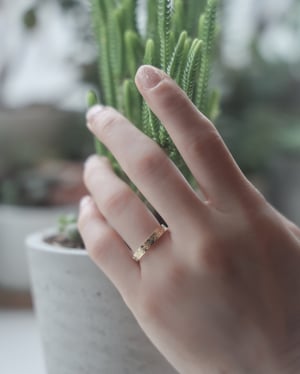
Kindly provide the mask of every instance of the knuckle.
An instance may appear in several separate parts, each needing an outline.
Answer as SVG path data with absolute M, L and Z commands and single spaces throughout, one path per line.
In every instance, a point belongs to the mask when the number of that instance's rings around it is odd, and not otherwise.
M 254 218 L 259 217 L 260 212 L 265 210 L 269 205 L 264 195 L 254 185 L 247 181 L 247 186 L 246 184 L 248 194 L 247 198 L 243 196 L 242 197 L 239 201 L 242 210 L 244 214 L 249 221 L 250 221 L 253 216 Z
M 86 221 L 86 216 L 84 215 L 82 211 L 81 211 L 78 216 L 77 223 L 77 227 L 81 235 L 84 236 L 86 224 L 88 223 L 86 223 L 87 219 Z
M 82 209 L 79 213 L 77 221 L 77 226 L 80 232 L 83 233 L 84 233 L 84 229 L 86 225 L 87 218 L 86 215 Z
M 256 239 L 260 241 L 262 239 L 263 242 L 270 241 L 272 242 L 277 233 L 280 232 L 280 227 L 278 224 L 278 220 L 271 206 L 265 205 L 266 206 L 257 207 L 256 210 L 248 210 L 245 214 L 244 210 L 245 218 L 246 223 L 247 221 L 249 231 L 255 233 Z M 274 232 L 274 228 L 277 228 L 276 232 Z
M 223 143 L 221 138 L 217 131 L 213 127 L 209 128 L 205 127 L 198 135 L 194 137 L 193 141 L 188 144 L 187 151 L 190 158 L 202 156 L 200 155 L 215 154 L 217 158 L 217 152 L 212 152 L 212 150 L 218 150 Z
M 161 150 L 157 147 L 152 145 L 145 148 L 143 152 L 143 156 L 139 158 L 136 162 L 135 167 L 135 173 L 140 176 L 156 175 L 163 169 L 165 169 L 166 161 L 167 160 L 165 156 Z
M 85 167 L 83 173 L 83 179 L 86 186 L 92 185 L 91 184 L 97 174 L 97 165 L 93 162 L 88 162 Z
M 96 218 L 96 214 L 98 214 L 93 210 L 95 209 L 91 209 L 90 206 L 89 207 L 81 208 L 78 217 L 77 222 L 77 226 L 81 234 L 84 235 L 87 227 L 88 227 L 91 221 Z
M 158 320 L 161 313 L 161 307 L 157 295 L 151 295 L 151 294 L 148 289 L 147 295 L 144 295 L 140 298 L 138 308 L 138 314 L 141 319 L 141 320 L 148 321 Z
M 88 244 L 87 249 L 92 259 L 97 263 L 105 263 L 106 259 L 110 252 L 110 248 L 112 244 L 113 240 L 113 231 L 107 228 L 106 230 L 102 230 L 102 231 L 93 241 Z
M 105 108 L 101 113 L 101 119 L 98 120 L 101 121 L 101 126 L 97 126 L 97 134 L 100 138 L 105 139 L 109 138 L 111 137 L 115 127 L 120 121 L 122 117 L 121 116 L 117 111 L 112 108 Z
M 113 172 L 110 162 L 104 157 L 100 157 L 98 156 L 91 156 L 87 161 L 84 168 L 83 175 L 83 179 L 84 183 L 90 190 L 99 191 L 99 187 L 103 185 L 111 175 Z
M 130 204 L 131 199 L 132 201 L 132 192 L 128 188 L 121 186 L 123 187 L 115 188 L 114 190 L 110 190 L 109 194 L 104 198 L 102 204 L 102 208 L 104 213 L 111 212 L 118 214 L 125 210 Z
M 206 271 L 213 272 L 224 272 L 226 267 L 226 258 L 227 256 L 226 245 L 227 247 L 226 240 L 211 234 L 203 234 L 201 239 L 196 244 L 195 250 L 192 252 L 192 256 L 191 261 L 193 265 Z
M 183 91 L 176 89 L 174 89 L 174 83 L 168 80 L 165 80 L 164 84 L 160 85 L 157 89 L 157 94 L 159 95 L 159 99 L 162 106 L 167 110 L 177 111 L 181 111 L 186 105 L 188 101 L 188 100 Z
M 198 262 L 202 267 L 202 268 L 207 270 L 214 271 L 219 269 L 223 269 L 224 266 L 223 259 L 222 251 L 219 251 L 217 246 L 215 243 L 211 243 L 213 244 L 208 245 L 202 249 L 202 250 L 198 255 Z
M 183 281 L 186 276 L 186 270 L 183 264 L 175 263 L 173 263 L 167 268 L 165 273 L 166 279 L 166 284 L 176 289 L 180 288 L 183 283 Z

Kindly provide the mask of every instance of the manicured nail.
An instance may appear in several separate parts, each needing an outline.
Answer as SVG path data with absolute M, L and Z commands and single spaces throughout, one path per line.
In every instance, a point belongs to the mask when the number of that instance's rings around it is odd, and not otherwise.
M 137 73 L 137 80 L 140 85 L 145 89 L 149 89 L 153 88 L 159 84 L 163 78 L 161 71 L 151 66 L 147 65 L 140 67 Z
M 89 205 L 92 201 L 91 197 L 87 195 L 88 196 L 84 196 L 80 201 L 80 209 L 82 209 Z
M 89 125 L 93 125 L 96 117 L 103 109 L 104 107 L 100 105 L 96 105 L 94 106 L 88 110 L 86 117 L 88 126 L 89 128 Z

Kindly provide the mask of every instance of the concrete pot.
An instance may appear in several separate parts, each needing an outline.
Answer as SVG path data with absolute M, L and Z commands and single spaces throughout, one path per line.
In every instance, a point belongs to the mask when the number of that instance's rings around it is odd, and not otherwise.
M 43 239 L 47 233 L 43 232 L 29 236 L 27 240 L 29 262 L 32 281 L 32 290 L 44 348 L 46 365 L 48 374 L 155 374 L 175 374 L 174 370 L 159 353 L 150 342 L 142 331 L 113 285 L 90 259 L 84 250 L 74 249 L 66 249 L 46 244 Z
M 76 208 L 74 206 L 50 208 L 22 207 L 17 206 L 0 204 L 0 288 L 13 291 L 29 291 L 30 287 L 30 280 L 25 248 L 24 242 L 24 238 L 35 230 L 43 229 L 47 227 L 55 225 L 59 216 L 68 213 L 75 212 Z

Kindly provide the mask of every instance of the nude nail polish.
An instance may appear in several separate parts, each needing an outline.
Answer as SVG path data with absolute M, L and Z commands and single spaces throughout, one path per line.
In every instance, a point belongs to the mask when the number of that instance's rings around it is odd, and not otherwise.
M 143 89 L 149 89 L 153 88 L 159 84 L 163 78 L 162 72 L 158 69 L 154 67 L 147 65 L 140 67 L 137 73 L 137 80 L 140 85 Z

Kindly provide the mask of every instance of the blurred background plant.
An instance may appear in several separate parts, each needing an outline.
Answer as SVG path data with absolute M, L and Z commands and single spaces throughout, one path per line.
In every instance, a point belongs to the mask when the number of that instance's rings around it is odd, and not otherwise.
M 73 183 L 82 186 L 80 165 L 85 157 L 92 151 L 92 142 L 84 126 L 85 92 L 95 80 L 96 70 L 94 62 L 95 56 L 89 26 L 89 16 L 86 3 L 74 0 L 40 1 L 28 0 L 19 0 L 12 2 L 4 0 L 0 2 L 0 32 L 7 37 L 0 39 L 0 203 L 23 205 L 51 205 L 70 204 L 71 200 L 70 196 L 64 201 L 53 197 L 53 188 L 63 183 L 65 187 Z M 80 195 L 79 189 L 73 196 L 73 203 L 77 202 Z
M 223 88 L 223 112 L 219 119 L 220 129 L 244 172 L 248 174 L 259 171 L 264 173 L 275 153 L 293 150 L 300 153 L 300 109 L 299 105 L 300 87 L 300 5 L 298 1 L 290 0 L 276 4 L 267 0 L 261 1 L 248 1 L 243 2 L 240 8 L 229 12 L 228 8 L 236 2 L 230 0 L 224 8 L 222 20 L 225 32 L 221 34 L 221 45 L 222 55 L 220 60 Z M 234 13 L 238 13 L 239 17 L 233 22 Z
M 76 213 L 78 200 L 86 193 L 82 179 L 82 162 L 93 149 L 93 142 L 85 127 L 85 93 L 96 80 L 95 51 L 89 26 L 89 15 L 86 3 L 68 0 L 0 0 L 0 99 L 0 296 L 3 289 L 15 292 L 26 292 L 29 300 L 29 288 L 30 282 L 25 249 L 24 238 L 34 231 L 56 225 L 58 219 L 62 214 Z
M 236 0 L 230 0 L 223 3 L 221 22 L 223 23 L 219 49 L 220 56 L 215 71 L 223 90 L 222 114 L 219 118 L 217 125 L 237 161 L 242 169 L 263 192 L 275 207 L 300 225 L 300 108 L 299 104 L 300 94 L 300 3 L 296 0 L 289 0 L 282 2 L 247 0 L 240 2 Z

